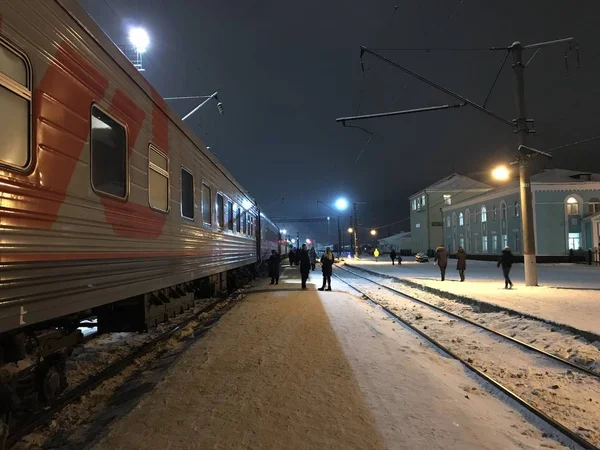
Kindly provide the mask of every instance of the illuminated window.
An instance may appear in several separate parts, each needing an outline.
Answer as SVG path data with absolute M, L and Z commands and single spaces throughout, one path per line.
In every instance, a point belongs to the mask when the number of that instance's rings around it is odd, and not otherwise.
M 424 195 L 422 195 L 421 200 L 422 207 L 425 207 L 426 205 L 426 196 Z
M 220 229 L 224 228 L 225 213 L 224 208 L 224 200 L 223 196 L 219 193 L 217 193 L 217 209 L 216 213 L 217 219 L 217 224 Z
M 567 214 L 570 215 L 578 215 L 579 213 L 579 204 L 576 198 L 570 196 L 567 200 Z
M 482 239 L 482 251 L 483 253 L 487 253 L 488 251 L 488 238 L 487 236 L 483 236 Z
M 487 211 L 486 206 L 482 206 L 481 211 L 481 222 L 483 223 L 487 222 Z
M 451 205 L 451 195 L 449 194 L 444 194 L 443 197 L 445 205 Z
M 571 250 L 576 250 L 580 248 L 581 246 L 581 237 L 580 233 L 569 233 L 568 236 L 568 249 Z
M 150 145 L 148 151 L 148 189 L 149 203 L 152 208 L 162 211 L 168 211 L 169 207 L 169 182 L 168 159 L 169 158 L 152 145 Z
M 506 220 L 507 218 L 507 206 L 505 202 L 502 202 L 501 205 L 501 219 Z
M 519 217 L 520 215 L 520 206 L 518 201 L 515 201 L 514 206 L 514 217 Z
M 459 226 L 463 226 L 464 224 L 464 215 L 461 211 L 461 213 L 459 213 Z
M 591 198 L 589 201 L 589 213 L 591 214 L 595 214 L 600 212 L 600 199 L 598 198 Z
M 492 220 L 497 220 L 497 209 L 495 205 L 493 206 L 492 215 Z
M 30 163 L 30 123 L 32 94 L 31 89 L 31 78 L 30 67 L 25 57 L 0 41 L 0 134 L 1 138 L 0 149 L 0 164 L 6 165 L 18 168 L 24 168 Z

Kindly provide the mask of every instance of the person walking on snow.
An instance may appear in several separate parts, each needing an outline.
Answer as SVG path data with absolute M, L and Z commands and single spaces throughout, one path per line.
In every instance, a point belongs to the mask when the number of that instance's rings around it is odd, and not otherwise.
M 390 257 L 392 261 L 392 265 L 395 265 L 396 253 L 394 249 L 392 249 L 390 253 Z
M 322 287 L 317 290 L 321 291 L 325 291 L 323 290 L 331 291 L 331 284 L 332 268 L 334 261 L 334 256 L 329 247 L 327 247 L 324 255 L 322 256 L 320 261 L 322 266 L 323 278 L 323 283 Z M 325 289 L 326 283 L 327 281 L 327 289 Z
M 317 255 L 315 250 L 312 246 L 309 252 L 309 256 L 311 265 L 311 270 L 314 271 L 316 266 L 316 261 Z
M 294 261 L 295 257 L 294 250 L 292 249 L 291 248 L 288 254 L 288 261 L 290 266 L 292 266 L 294 265 Z
M 467 257 L 466 253 L 462 247 L 459 247 L 457 253 L 457 269 L 459 273 L 460 277 L 460 281 L 463 282 L 465 281 L 465 277 L 466 263 Z
M 512 289 L 513 285 L 512 281 L 510 279 L 509 275 L 512 267 L 513 261 L 513 254 L 508 246 L 503 249 L 500 259 L 497 264 L 497 267 L 502 267 L 502 270 L 505 281 L 505 289 Z
M 378 258 L 380 254 L 378 249 L 376 248 L 373 253 L 375 258 L 376 262 L 378 262 Z
M 300 270 L 302 282 L 302 290 L 307 288 L 306 284 L 307 278 L 308 280 L 311 265 L 310 264 L 310 260 L 309 255 L 306 244 L 303 244 L 298 256 L 298 260 L 300 265 Z
M 272 250 L 271 255 L 268 260 L 269 275 L 271 279 L 270 285 L 278 284 L 280 271 L 280 257 L 276 250 Z
M 447 266 L 448 260 L 448 252 L 444 246 L 440 245 L 436 250 L 434 262 L 438 264 L 441 276 L 441 281 L 445 281 L 445 274 Z

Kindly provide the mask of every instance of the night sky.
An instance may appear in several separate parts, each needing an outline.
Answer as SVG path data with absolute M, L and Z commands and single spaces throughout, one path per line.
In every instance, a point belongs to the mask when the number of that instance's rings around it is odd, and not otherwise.
M 364 230 L 404 220 L 409 214 L 408 196 L 454 171 L 486 181 L 487 171 L 494 163 L 510 162 L 516 151 L 513 129 L 469 107 L 354 123 L 375 133 L 359 160 L 355 162 L 370 135 L 335 122 L 336 117 L 455 103 L 453 99 L 366 55 L 364 77 L 359 60 L 359 46 L 388 49 L 380 53 L 477 103 L 483 103 L 504 56 L 504 52 L 477 51 L 405 51 L 392 49 L 434 47 L 473 48 L 510 45 L 516 39 L 525 44 L 573 36 L 579 41 L 582 67 L 577 69 L 574 51 L 569 56 L 571 75 L 565 73 L 564 46 L 542 49 L 525 72 L 528 118 L 535 118 L 537 134 L 528 141 L 536 148 L 548 149 L 600 134 L 600 27 L 596 24 L 600 13 L 599 0 L 568 2 L 541 0 L 518 1 L 432 0 L 326 1 L 178 0 L 81 0 L 82 4 L 116 44 L 126 43 L 128 26 L 142 26 L 150 33 L 151 43 L 144 63 L 145 75 L 163 96 L 209 95 L 217 89 L 226 111 L 221 117 L 214 106 L 206 106 L 189 120 L 195 131 L 259 203 L 268 215 L 280 217 L 309 217 L 334 215 L 316 201 L 333 202 L 340 194 L 352 201 L 368 202 L 359 208 L 359 220 Z M 557 151 L 553 160 L 536 160 L 535 168 L 560 168 L 600 172 L 600 140 Z M 509 119 L 515 118 L 514 79 L 509 58 L 488 103 L 488 108 Z M 299 226 L 286 224 L 286 228 L 321 241 L 327 240 L 327 225 Z M 193 100 L 170 103 L 182 116 L 197 104 Z M 408 220 L 392 225 L 391 232 L 411 229 Z M 348 213 L 342 217 L 344 230 L 348 227 Z M 388 227 L 379 232 L 387 236 Z

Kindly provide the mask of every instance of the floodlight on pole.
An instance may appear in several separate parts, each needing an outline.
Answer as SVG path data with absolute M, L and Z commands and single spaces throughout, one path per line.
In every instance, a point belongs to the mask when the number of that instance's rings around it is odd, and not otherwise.
M 352 231 L 354 231 L 352 227 L 351 227 L 347 230 L 349 234 L 350 232 L 350 234 L 354 232 Z
M 130 43 L 135 47 L 136 52 L 140 54 L 145 53 L 150 43 L 149 34 L 142 28 L 138 27 L 130 28 L 129 35 L 129 39 Z
M 344 198 L 338 198 L 335 203 L 335 207 L 339 210 L 341 211 L 346 210 L 349 204 L 348 201 Z
M 373 230 L 370 230 L 370 234 L 373 236 L 377 235 L 377 231 L 375 229 L 371 229 Z
M 281 234 L 284 235 L 288 234 L 287 233 L 287 231 L 288 230 L 285 229 L 281 230 Z
M 497 180 L 504 181 L 508 180 L 510 176 L 510 172 L 508 168 L 505 166 L 498 166 L 492 170 L 492 177 Z

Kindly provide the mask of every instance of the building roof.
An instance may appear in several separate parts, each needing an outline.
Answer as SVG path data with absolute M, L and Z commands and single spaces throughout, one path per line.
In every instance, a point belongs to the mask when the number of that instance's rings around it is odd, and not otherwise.
M 561 169 L 545 169 L 543 171 L 531 176 L 531 184 L 539 187 L 541 185 L 560 185 L 576 183 L 584 184 L 589 183 L 598 184 L 600 181 L 600 174 L 586 172 Z M 450 210 L 464 206 L 474 204 L 489 199 L 496 198 L 519 190 L 519 180 L 514 180 L 498 187 L 443 208 L 443 210 Z
M 434 183 L 412 195 L 409 198 L 420 195 L 424 192 L 428 192 L 445 191 L 449 192 L 456 191 L 481 190 L 489 190 L 493 187 L 487 184 L 486 184 L 465 176 L 454 173 Z
M 404 238 L 410 238 L 411 236 L 411 232 L 401 232 L 387 237 L 378 239 L 378 242 L 384 242 L 384 244 L 386 240 L 394 240 Z

